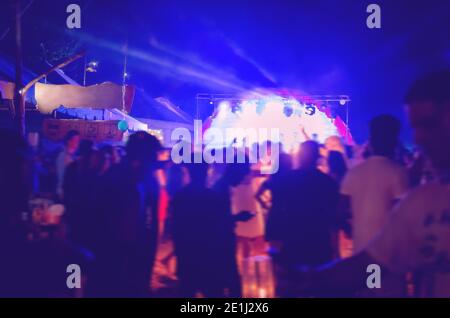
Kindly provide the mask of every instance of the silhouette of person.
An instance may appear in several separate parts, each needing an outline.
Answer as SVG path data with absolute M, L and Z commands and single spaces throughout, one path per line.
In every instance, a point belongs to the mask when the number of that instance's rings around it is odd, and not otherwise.
M 186 165 L 189 172 L 190 182 L 173 195 L 170 205 L 173 221 L 173 236 L 175 252 L 177 259 L 177 272 L 180 296 L 185 297 L 194 297 L 198 291 L 207 297 L 224 297 L 227 285 L 226 274 L 230 269 L 225 266 L 233 261 L 226 258 L 230 256 L 228 252 L 232 248 L 234 238 L 228 227 L 223 225 L 230 221 L 228 215 L 224 214 L 217 201 L 217 195 L 213 190 L 206 188 L 206 181 L 208 169 L 208 163 L 192 163 Z
M 250 165 L 247 157 L 245 158 L 243 163 L 238 163 L 237 159 L 239 155 L 235 154 L 232 163 L 226 163 L 223 176 L 216 182 L 212 188 L 216 195 L 216 201 L 224 220 L 223 227 L 230 239 L 231 243 L 223 248 L 223 256 L 226 261 L 221 267 L 226 271 L 222 277 L 228 282 L 228 288 L 229 292 L 228 296 L 233 297 L 241 297 L 242 292 L 240 275 L 238 269 L 236 258 L 236 236 L 234 232 L 236 222 L 241 221 L 245 222 L 254 216 L 250 211 L 242 211 L 232 216 L 231 195 L 230 188 L 240 184 L 250 172 Z
M 64 181 L 64 201 L 66 208 L 66 214 L 71 238 L 77 244 L 88 249 L 92 249 L 92 245 L 99 230 L 94 227 L 95 223 L 92 221 L 96 214 L 95 203 L 97 199 L 96 193 L 99 186 L 104 158 L 102 153 L 94 149 L 93 141 L 87 140 L 82 140 L 79 149 L 79 158 L 70 164 L 66 169 Z
M 93 275 L 95 283 L 91 292 L 96 296 L 127 297 L 141 297 L 149 295 L 149 286 L 157 247 L 158 229 L 158 209 L 159 185 L 154 175 L 160 143 L 155 137 L 145 132 L 137 132 L 130 136 L 126 146 L 126 155 L 123 161 L 109 170 L 102 179 L 100 188 L 98 192 L 98 216 L 92 218 L 98 230 L 94 252 L 98 261 Z
M 327 160 L 329 171 L 328 170 L 328 175 L 332 177 L 338 184 L 342 184 L 341 183 L 347 171 L 347 165 L 344 157 L 341 152 L 337 151 L 329 151 Z
M 386 225 L 369 244 L 358 253 L 350 258 L 320 267 L 310 271 L 301 271 L 299 277 L 311 292 L 332 291 L 337 295 L 345 291 L 366 288 L 368 264 L 378 264 L 381 268 L 382 275 L 389 273 L 404 274 L 411 271 L 421 272 L 421 276 L 415 287 L 416 291 L 415 296 L 426 297 L 450 297 L 449 257 L 450 253 L 450 203 L 448 199 L 450 195 L 450 124 L 450 70 L 442 70 L 428 75 L 416 81 L 409 90 L 405 99 L 407 110 L 415 141 L 430 159 L 438 174 L 438 178 L 432 182 L 424 184 L 407 193 L 393 209 L 391 217 Z
M 335 181 L 317 169 L 317 163 L 319 156 L 319 144 L 312 140 L 302 143 L 299 154 L 299 160 L 300 168 L 292 172 L 286 181 L 282 204 L 278 211 L 279 241 L 275 246 L 279 247 L 279 251 L 273 250 L 273 256 L 276 268 L 277 284 L 277 292 L 279 296 L 291 297 L 296 295 L 289 282 L 290 278 L 286 273 L 286 269 L 292 266 L 308 266 L 320 264 L 331 260 L 334 254 L 332 239 L 333 232 L 336 225 L 336 220 L 338 197 L 338 187 Z
M 283 207 L 284 193 L 286 185 L 287 179 L 292 171 L 292 160 L 291 155 L 284 153 L 280 153 L 280 159 L 279 169 L 277 173 L 271 175 L 259 188 L 255 196 L 257 200 L 264 208 L 269 210 L 268 215 L 265 237 L 267 241 L 276 241 L 280 239 L 281 232 L 283 231 L 282 225 L 277 223 L 280 221 L 279 216 L 279 209 Z M 270 191 L 271 197 L 270 206 L 261 198 L 266 190 Z
M 366 160 L 349 170 L 342 182 L 340 191 L 342 195 L 342 207 L 351 211 L 353 243 L 356 251 L 363 248 L 371 241 L 388 219 L 390 210 L 395 203 L 408 190 L 408 178 L 406 168 L 397 163 L 393 160 L 396 148 L 399 143 L 400 123 L 397 119 L 389 115 L 381 115 L 372 119 L 370 123 L 370 136 L 369 141 L 370 155 Z

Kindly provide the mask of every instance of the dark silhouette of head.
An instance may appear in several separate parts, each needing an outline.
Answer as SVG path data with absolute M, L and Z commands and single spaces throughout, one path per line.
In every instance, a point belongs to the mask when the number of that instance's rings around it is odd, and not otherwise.
M 330 175 L 334 176 L 340 180 L 344 176 L 347 171 L 347 166 L 344 157 L 341 152 L 337 151 L 330 151 L 328 154 L 328 158 L 327 158 L 329 170 Z
M 231 186 L 236 186 L 240 184 L 250 172 L 250 165 L 248 157 L 245 155 L 235 153 L 233 157 L 233 162 L 226 163 L 225 168 L 224 177 Z M 245 158 L 242 163 L 237 160 L 241 157 Z
M 389 157 L 393 157 L 396 149 L 399 143 L 399 135 L 401 126 L 400 121 L 396 118 L 390 115 L 383 114 L 375 117 L 371 120 L 370 125 L 370 144 L 373 155 L 377 155 Z
M 89 156 L 89 169 L 93 172 L 97 174 L 100 174 L 106 171 L 106 156 L 104 152 L 95 149 L 92 152 Z
M 107 144 L 105 145 L 103 145 L 100 149 L 100 151 L 104 154 L 105 158 L 106 169 L 107 169 L 111 166 L 119 162 L 120 160 L 120 155 L 117 149 L 111 145 Z
M 85 158 L 89 158 L 92 154 L 94 150 L 94 143 L 90 140 L 84 139 L 80 141 L 78 152 L 79 152 L 80 157 Z
M 450 170 L 450 73 L 449 69 L 427 75 L 421 78 L 414 83 L 406 94 L 405 101 L 410 122 L 413 129 L 415 142 L 424 149 L 429 156 L 436 168 Z
M 71 131 L 68 131 L 64 138 L 64 144 L 69 151 L 74 152 L 78 149 L 80 142 L 80 134 L 78 131 L 74 130 L 69 130 Z
M 318 159 L 319 159 L 320 154 L 319 153 L 319 145 L 316 141 L 308 140 L 310 141 L 303 142 L 301 145 L 299 153 L 299 163 L 301 168 L 304 169 L 311 169 L 316 168 Z
M 194 184 L 198 185 L 205 186 L 208 173 L 209 164 L 203 161 L 199 163 L 195 163 L 194 159 L 196 154 L 192 154 L 192 158 L 191 163 L 187 163 L 186 166 L 189 172 L 190 184 Z
M 161 148 L 161 145 L 158 139 L 154 136 L 147 133 L 148 132 L 140 131 L 135 133 L 130 136 L 126 146 L 127 158 L 130 162 L 136 162 L 142 164 L 151 164 L 157 161 L 158 152 Z

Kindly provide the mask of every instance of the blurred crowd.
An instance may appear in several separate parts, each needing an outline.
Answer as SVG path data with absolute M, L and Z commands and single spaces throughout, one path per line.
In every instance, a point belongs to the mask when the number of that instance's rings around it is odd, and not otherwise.
M 30 144 L 14 132 L 0 130 L 0 244 L 3 255 L 0 267 L 0 296 L 85 297 L 145 297 L 155 295 L 150 287 L 156 263 L 175 264 L 176 297 L 242 297 L 246 271 L 241 261 L 260 252 L 270 259 L 276 297 L 338 296 L 343 297 L 387 297 L 450 296 L 449 261 L 450 245 L 450 72 L 443 71 L 421 79 L 412 86 L 405 100 L 417 147 L 408 151 L 399 139 L 402 128 L 400 121 L 391 115 L 378 115 L 369 122 L 369 140 L 362 146 L 345 145 L 339 136 L 329 137 L 322 145 L 312 140 L 305 141 L 295 153 L 280 153 L 278 173 L 268 176 L 260 173 L 261 164 L 238 163 L 208 164 L 204 163 L 178 164 L 162 159 L 171 150 L 163 149 L 157 138 L 145 132 L 131 134 L 125 146 L 98 144 L 81 138 L 78 131 L 68 131 L 60 147 L 51 152 L 40 144 Z M 383 271 L 381 288 L 367 288 L 367 269 L 368 264 L 379 264 Z M 71 263 L 81 267 L 82 288 L 70 289 L 67 285 L 67 267 Z M 163 260 L 157 259 L 158 247 L 169 242 L 170 247 Z M 249 149 L 235 149 L 235 157 L 241 151 L 245 153 Z

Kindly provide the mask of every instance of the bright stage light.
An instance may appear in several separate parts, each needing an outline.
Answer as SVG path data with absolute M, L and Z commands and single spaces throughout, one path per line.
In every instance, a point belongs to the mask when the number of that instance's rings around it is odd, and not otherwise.
M 265 109 L 266 105 L 266 101 L 263 99 L 256 101 L 256 113 L 259 115 L 261 115 Z
M 230 103 L 227 101 L 223 101 L 221 102 L 220 102 L 218 106 L 220 112 L 221 111 L 227 111 L 230 107 Z
M 265 95 L 249 93 L 245 95 L 242 95 L 242 99 L 220 100 L 215 105 L 215 114 L 208 126 L 210 128 L 216 128 L 220 130 L 231 128 L 232 131 L 241 129 L 244 135 L 242 140 L 237 140 L 236 143 L 239 144 L 250 138 L 250 135 L 246 137 L 247 131 L 263 129 L 270 130 L 277 129 L 280 134 L 276 142 L 281 141 L 284 151 L 290 152 L 294 152 L 302 142 L 310 138 L 314 139 L 321 143 L 331 136 L 339 136 L 343 138 L 346 136 L 345 123 L 339 118 L 335 118 L 330 112 L 330 107 L 318 103 L 323 100 L 315 101 L 311 99 L 304 100 L 291 97 L 280 96 L 275 94 Z M 339 96 L 335 101 L 334 107 L 343 100 L 347 105 L 350 100 L 345 96 Z M 219 148 L 230 144 L 225 141 L 217 143 Z
M 333 119 L 328 117 L 326 113 L 317 106 L 310 103 L 306 104 L 293 98 L 286 99 L 276 95 L 271 95 L 250 99 L 245 99 L 236 105 L 233 104 L 229 101 L 224 100 L 219 103 L 216 110 L 216 116 L 212 121 L 210 127 L 221 129 L 233 128 L 252 129 L 278 129 L 280 134 L 281 142 L 285 151 L 294 151 L 300 143 L 306 140 L 305 134 L 311 138 L 315 138 L 320 142 L 324 142 L 326 138 L 335 135 L 340 135 Z
M 227 117 L 230 112 L 230 103 L 227 101 L 221 101 L 218 106 L 218 117 L 219 119 L 223 119 Z
M 340 105 L 344 106 L 345 105 L 347 101 L 344 99 L 342 99 L 339 101 Z
M 86 65 L 85 70 L 85 72 L 97 72 L 98 62 L 96 61 L 91 61 Z
M 231 108 L 232 113 L 234 113 L 238 115 L 242 113 L 242 107 L 241 103 L 232 103 Z

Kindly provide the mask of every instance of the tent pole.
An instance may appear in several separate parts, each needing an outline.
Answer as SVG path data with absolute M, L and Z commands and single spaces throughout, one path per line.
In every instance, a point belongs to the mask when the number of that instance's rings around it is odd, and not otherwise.
M 21 0 L 15 0 L 13 6 L 13 10 L 15 25 L 15 92 L 14 99 L 15 115 L 14 120 L 17 131 L 23 136 L 25 136 L 25 95 L 20 93 L 23 85 L 22 76 L 22 49 L 21 14 Z

